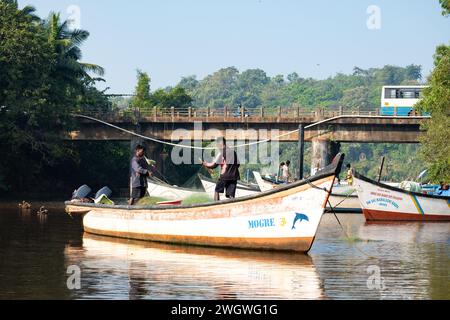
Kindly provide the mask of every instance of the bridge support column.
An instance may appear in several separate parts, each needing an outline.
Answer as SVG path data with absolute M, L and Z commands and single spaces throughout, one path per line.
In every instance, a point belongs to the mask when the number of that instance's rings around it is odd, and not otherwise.
M 322 168 L 330 164 L 333 159 L 339 151 L 340 147 L 340 143 L 328 140 L 314 139 L 312 141 L 312 155 L 311 170 L 311 174 L 314 174 L 317 170 Z

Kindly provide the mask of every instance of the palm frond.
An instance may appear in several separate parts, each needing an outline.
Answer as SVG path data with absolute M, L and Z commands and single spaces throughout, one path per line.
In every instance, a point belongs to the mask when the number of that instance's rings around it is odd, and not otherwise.
M 104 76 L 105 72 L 104 68 L 103 68 L 100 66 L 94 64 L 86 63 L 80 63 L 80 64 L 85 72 L 91 72 L 98 75 L 103 76 Z
M 86 41 L 89 36 L 90 35 L 88 31 L 83 30 L 79 29 L 76 29 L 71 32 L 70 36 L 71 42 L 72 40 L 72 45 L 77 46 L 83 45 L 81 44 L 85 41 Z

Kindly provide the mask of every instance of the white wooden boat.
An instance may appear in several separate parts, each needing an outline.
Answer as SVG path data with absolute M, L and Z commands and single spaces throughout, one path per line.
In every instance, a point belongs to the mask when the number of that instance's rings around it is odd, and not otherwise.
M 259 172 L 255 171 L 253 171 L 253 174 L 257 183 L 259 187 L 262 192 L 274 189 L 274 188 L 278 187 L 278 185 L 268 180 L 263 178 Z
M 260 193 L 260 191 L 259 187 L 256 187 L 249 184 L 246 184 L 240 181 L 238 181 L 235 198 L 236 197 L 237 198 L 254 195 L 258 193 Z M 212 198 L 214 198 L 216 183 L 217 182 L 200 174 L 198 176 L 206 193 Z
M 256 195 L 213 203 L 184 206 L 120 206 L 66 203 L 67 211 L 81 207 L 85 207 L 91 210 L 82 218 L 85 232 L 102 235 L 141 240 L 197 245 L 271 250 L 285 250 L 307 252 L 311 247 L 333 186 L 336 175 L 340 173 L 344 155 L 338 155 L 330 166 L 326 167 L 308 180 L 304 180 Z
M 367 221 L 450 221 L 450 197 L 443 197 L 411 192 L 389 185 L 372 180 L 355 172 L 354 175 L 354 181 L 357 191 L 359 200 Z
M 352 212 L 361 213 L 361 208 L 356 192 L 355 188 L 347 185 L 341 185 L 337 186 L 335 185 L 329 199 L 330 204 L 334 211 L 339 212 Z M 264 191 L 271 190 L 278 187 L 284 184 L 277 184 L 261 176 L 259 172 L 254 171 L 253 173 L 258 184 L 261 190 Z M 331 210 L 330 206 L 327 203 L 327 210 Z
M 189 189 L 171 185 L 155 177 L 151 177 L 147 179 L 148 185 L 147 189 L 148 193 L 151 197 L 155 197 L 164 198 L 170 200 L 174 200 L 185 199 L 191 196 L 196 195 L 200 193 L 205 193 L 201 190 Z

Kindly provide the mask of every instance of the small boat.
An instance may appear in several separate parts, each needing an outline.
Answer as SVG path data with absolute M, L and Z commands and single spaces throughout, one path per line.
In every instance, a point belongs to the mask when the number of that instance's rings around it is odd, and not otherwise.
M 445 197 L 437 196 L 404 190 L 393 186 L 375 181 L 355 172 L 354 177 L 355 184 L 359 200 L 367 221 L 450 221 L 450 197 Z
M 238 181 L 236 190 L 236 194 L 235 197 L 237 198 L 254 195 L 258 193 L 260 193 L 260 187 L 256 186 L 242 182 L 243 181 Z M 203 187 L 208 195 L 212 198 L 214 198 L 216 183 L 217 182 L 200 174 L 198 174 L 198 176 L 201 182 Z
M 353 213 L 362 213 L 362 211 L 357 194 L 355 189 L 349 194 L 344 193 L 340 193 L 339 187 L 333 186 L 333 192 L 330 196 L 329 201 L 330 202 L 327 207 L 327 212 Z
M 280 184 L 266 178 L 262 177 L 260 173 L 256 171 L 253 171 L 253 174 L 261 191 L 267 191 L 278 187 Z
M 189 189 L 171 185 L 157 178 L 152 176 L 147 179 L 148 185 L 147 190 L 150 196 L 153 197 L 164 198 L 170 200 L 176 200 L 185 199 L 191 196 L 201 194 L 205 192 L 201 190 Z
M 318 172 L 313 177 L 256 195 L 213 203 L 179 206 L 117 206 L 98 204 L 90 204 L 66 202 L 67 212 L 80 207 L 90 211 L 83 217 L 83 225 L 86 232 L 99 235 L 131 239 L 181 244 L 268 250 L 282 250 L 302 252 L 310 251 L 336 177 L 340 172 L 344 156 L 340 154 L 334 160 L 331 165 Z
M 327 211 L 343 212 L 348 213 L 361 213 L 361 207 L 359 203 L 356 191 L 353 187 L 345 185 L 335 185 L 329 199 L 331 206 L 327 203 Z M 264 191 L 271 190 L 278 187 L 286 185 L 264 177 L 258 172 L 254 171 L 253 173 L 258 184 L 261 190 Z

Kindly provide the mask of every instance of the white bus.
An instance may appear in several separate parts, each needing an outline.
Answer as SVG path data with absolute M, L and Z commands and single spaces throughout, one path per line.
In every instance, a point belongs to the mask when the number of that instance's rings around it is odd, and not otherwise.
M 383 116 L 409 116 L 414 109 L 414 105 L 422 98 L 422 90 L 428 86 L 385 86 L 382 88 L 381 107 L 380 114 Z

